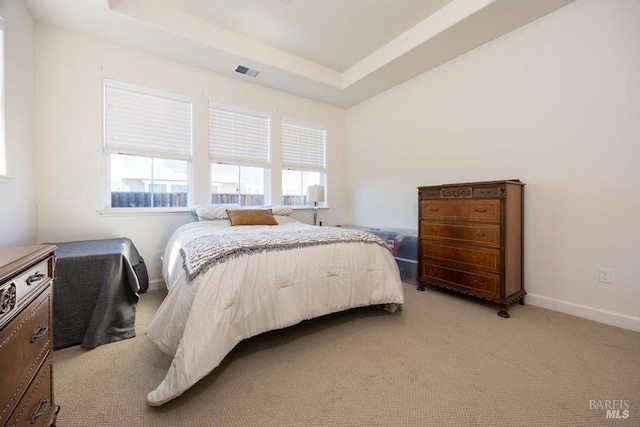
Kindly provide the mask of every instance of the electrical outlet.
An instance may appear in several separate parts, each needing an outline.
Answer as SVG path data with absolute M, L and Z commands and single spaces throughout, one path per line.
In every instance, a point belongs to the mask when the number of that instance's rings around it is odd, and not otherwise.
M 604 283 L 612 283 L 612 276 L 613 272 L 612 269 L 608 268 L 599 268 L 599 282 Z

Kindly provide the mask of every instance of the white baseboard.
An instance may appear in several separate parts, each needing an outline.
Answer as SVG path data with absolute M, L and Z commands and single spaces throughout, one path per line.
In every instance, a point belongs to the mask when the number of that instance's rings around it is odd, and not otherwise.
M 150 280 L 149 283 L 148 290 L 151 291 L 155 290 L 164 289 L 166 288 L 164 281 L 160 279 L 155 279 L 157 280 Z
M 533 294 L 527 294 L 525 299 L 526 303 L 536 306 L 553 310 L 602 323 L 622 328 L 640 332 L 640 318 L 617 313 L 577 304 L 555 299 Z

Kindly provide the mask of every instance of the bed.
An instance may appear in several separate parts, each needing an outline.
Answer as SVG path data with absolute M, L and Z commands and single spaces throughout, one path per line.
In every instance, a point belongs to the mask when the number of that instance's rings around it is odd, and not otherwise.
M 179 396 L 218 366 L 229 352 L 241 341 L 267 331 L 285 328 L 305 320 L 357 307 L 379 306 L 392 313 L 402 308 L 404 295 L 397 265 L 389 249 L 379 237 L 365 231 L 307 225 L 284 215 L 269 215 L 276 224 L 235 226 L 236 218 L 187 223 L 175 231 L 166 245 L 162 274 L 168 289 L 167 295 L 147 328 L 146 335 L 159 349 L 174 358 L 164 379 L 147 397 L 148 405 L 159 406 Z

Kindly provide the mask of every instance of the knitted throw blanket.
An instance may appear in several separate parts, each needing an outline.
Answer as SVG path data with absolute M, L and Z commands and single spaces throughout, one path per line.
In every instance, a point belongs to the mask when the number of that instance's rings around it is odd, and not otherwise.
M 365 231 L 328 227 L 313 227 L 306 224 L 287 224 L 286 226 L 234 227 L 214 228 L 202 236 L 189 241 L 180 252 L 188 283 L 215 265 L 237 257 L 268 251 L 276 251 L 291 250 L 313 246 L 343 243 L 357 243 L 374 244 L 389 249 L 385 242 L 377 236 Z

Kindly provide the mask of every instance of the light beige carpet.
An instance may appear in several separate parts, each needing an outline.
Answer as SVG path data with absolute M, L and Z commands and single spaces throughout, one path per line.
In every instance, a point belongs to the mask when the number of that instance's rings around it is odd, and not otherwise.
M 304 322 L 293 327 L 261 335 L 239 343 L 218 368 L 183 395 L 159 408 L 147 406 L 145 396 L 160 383 L 171 361 L 146 339 L 143 331 L 164 296 L 164 291 L 153 291 L 143 295 L 137 311 L 137 337 L 89 350 L 73 347 L 55 352 L 54 365 L 55 398 L 61 407 L 57 426 L 480 426 L 640 426 L 640 334 L 532 306 L 512 306 L 510 319 L 499 318 L 493 305 L 435 289 L 420 292 L 406 284 L 405 310 L 392 314 L 373 308 L 356 309 Z M 620 400 L 621 418 L 626 408 L 628 418 L 606 419 L 605 404 L 615 405 Z

